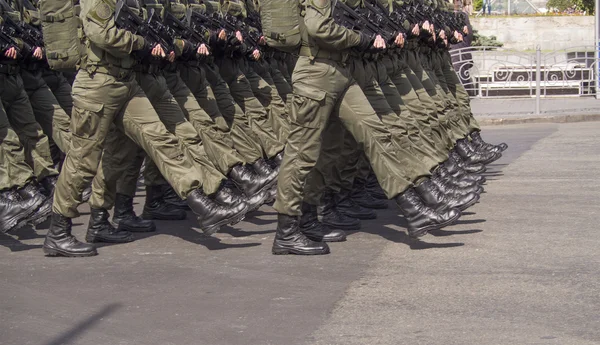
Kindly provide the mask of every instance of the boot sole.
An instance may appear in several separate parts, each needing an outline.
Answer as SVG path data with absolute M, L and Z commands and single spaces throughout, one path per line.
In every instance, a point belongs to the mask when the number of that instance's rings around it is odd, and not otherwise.
M 323 224 L 331 228 L 342 230 L 360 230 L 361 228 L 361 224 L 348 226 L 338 226 L 340 225 L 324 222 L 322 221 Z
M 187 218 L 187 214 L 186 216 L 182 218 L 182 217 L 169 216 L 163 217 L 156 217 L 152 215 L 146 213 L 142 213 L 141 218 L 145 220 L 184 220 Z
M 451 225 L 457 221 L 462 215 L 461 211 L 460 213 L 459 211 L 458 215 L 452 218 L 445 222 L 437 224 L 433 224 L 420 228 L 417 230 L 413 228 L 412 232 L 409 227 L 409 236 L 412 238 L 416 238 L 421 237 L 425 235 L 430 231 L 434 230 L 438 230 L 447 226 Z
M 49 257 L 56 257 L 60 256 L 65 257 L 89 257 L 98 255 L 97 251 L 90 252 L 86 253 L 77 253 L 77 254 L 65 252 L 61 250 L 48 248 L 44 247 L 43 250 L 45 255 Z
M 36 226 L 42 223 L 48 219 L 51 216 L 52 208 L 49 208 L 47 211 L 42 214 L 36 216 L 35 218 L 28 220 L 28 223 L 32 225 L 32 226 Z M 35 211 L 34 214 L 35 216 Z
M 280 248 L 276 248 L 278 249 L 273 248 L 272 250 L 272 254 L 275 255 L 287 255 L 291 254 L 296 255 L 307 255 L 305 256 L 314 255 L 325 255 L 330 253 L 329 247 L 321 251 L 301 251 L 296 249 Z
M 122 226 L 116 223 L 112 222 L 111 223 L 113 226 L 114 227 L 120 230 L 131 232 L 145 233 L 150 232 L 155 232 L 156 230 L 156 226 L 153 227 L 149 229 L 145 229 L 137 228 L 126 226 Z
M 245 209 L 236 215 L 230 218 L 224 219 L 208 227 L 200 227 L 204 234 L 210 236 L 219 231 L 221 227 L 227 224 L 232 225 L 234 225 L 238 223 L 244 219 L 246 214 L 247 214 L 247 209 Z M 199 217 L 197 218 L 199 223 L 200 221 Z
M 90 237 L 86 236 L 86 242 L 91 243 L 129 243 L 134 241 L 134 239 L 131 235 L 129 238 L 121 240 L 110 239 L 95 237 Z
M 358 215 L 350 213 L 345 212 L 340 210 L 339 212 L 349 217 L 361 220 L 372 220 L 377 219 L 377 215 L 376 214 L 372 215 Z
M 315 242 L 324 242 L 329 243 L 340 242 L 344 242 L 347 240 L 347 236 L 343 236 L 331 238 L 320 238 L 308 236 L 305 234 L 306 237 Z

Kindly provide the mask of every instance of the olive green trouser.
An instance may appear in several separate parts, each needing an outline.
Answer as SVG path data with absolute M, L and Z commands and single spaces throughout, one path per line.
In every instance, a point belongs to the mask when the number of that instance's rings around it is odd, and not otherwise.
M 25 90 L 29 98 L 36 120 L 40 125 L 48 138 L 55 143 L 62 152 L 66 153 L 69 149 L 71 139 L 70 124 L 70 117 L 61 106 L 48 86 L 42 76 L 42 70 L 35 71 L 30 71 L 22 69 L 21 74 Z
M 294 77 L 292 109 L 290 116 L 291 129 L 285 151 L 284 159 L 280 171 L 277 198 L 274 208 L 280 213 L 290 215 L 301 215 L 301 205 L 304 198 L 304 188 L 308 175 L 317 162 L 323 144 L 327 144 L 328 135 L 323 135 L 323 130 L 329 122 L 339 122 L 350 133 L 365 152 L 378 179 L 389 199 L 402 193 L 411 186 L 413 181 L 430 174 L 426 168 L 414 164 L 404 152 L 393 141 L 390 133 L 379 119 L 360 88 L 351 76 L 351 70 L 341 63 L 323 59 L 316 59 L 312 61 L 307 57 L 301 56 L 297 61 Z
M 428 136 L 432 139 L 438 151 L 447 156 L 448 151 L 452 149 L 453 145 L 447 136 L 446 129 L 442 127 L 438 117 L 440 114 L 436 101 L 431 97 L 424 85 L 421 77 L 419 77 L 408 62 L 414 60 L 414 55 L 412 60 L 408 56 L 412 56 L 411 51 L 403 50 L 398 56 L 396 62 L 398 70 L 391 77 L 402 96 L 408 90 L 413 90 L 417 97 L 416 100 L 422 104 L 421 108 L 415 108 L 416 102 L 412 101 L 409 108 L 413 114 L 421 114 L 416 116 L 417 120 L 422 126 L 427 124 L 431 131 Z M 421 69 L 421 75 L 426 75 L 422 70 L 420 63 L 416 66 Z M 408 106 L 410 101 L 403 96 L 403 99 Z M 425 116 L 418 111 L 425 111 Z M 441 114 L 443 117 L 443 109 Z
M 73 104 L 71 92 L 72 86 L 65 77 L 63 73 L 49 69 L 44 69 L 42 73 L 42 77 L 54 95 L 59 104 L 67 114 L 70 117 L 72 110 Z
M 253 88 L 254 93 L 258 99 L 269 103 L 265 107 L 270 113 L 271 124 L 279 141 L 285 143 L 289 134 L 289 113 L 291 98 L 289 95 L 291 92 L 291 88 L 277 70 L 275 75 L 271 74 L 273 70 L 268 62 L 261 60 L 260 62 L 251 62 L 252 70 L 256 73 L 249 73 L 252 77 L 247 76 Z M 280 93 L 280 87 L 284 91 L 284 95 Z M 275 81 L 276 75 L 278 82 Z
M 25 153 L 17 135 L 10 126 L 8 119 L 3 107 L 0 105 L 0 192 L 15 187 L 20 188 L 25 186 L 25 184 L 34 178 L 33 172 L 30 167 L 25 161 Z
M 59 174 L 53 167 L 53 163 L 50 152 L 49 140 L 39 123 L 37 122 L 30 102 L 24 87 L 22 77 L 18 74 L 14 75 L 0 74 L 0 97 L 11 127 L 17 134 L 24 148 L 26 162 L 30 165 L 38 181 L 46 177 Z
M 442 68 L 443 61 L 439 51 L 434 51 L 432 55 L 432 66 L 436 81 L 439 85 L 439 87 L 444 94 L 449 103 L 449 104 L 453 111 L 451 112 L 452 116 L 447 117 L 447 123 L 454 135 L 453 139 L 456 141 L 465 137 L 469 134 L 465 120 L 465 116 L 462 115 L 460 107 L 454 93 L 452 93 L 449 87 L 448 82 Z
M 165 71 L 163 72 L 168 89 L 171 93 L 179 105 L 184 116 L 189 122 L 184 125 L 193 129 L 201 137 L 204 148 L 209 159 L 218 170 L 224 175 L 228 175 L 230 171 L 234 166 L 247 163 L 244 159 L 233 147 L 233 141 L 227 132 L 220 131 L 210 116 L 203 110 L 193 94 L 181 78 L 177 72 Z
M 469 94 L 460 81 L 460 80 L 453 67 L 450 55 L 448 51 L 444 51 L 441 61 L 442 61 L 441 66 L 448 85 L 449 90 L 453 93 L 458 103 L 460 113 L 462 116 L 466 127 L 469 134 L 475 131 L 481 131 L 480 127 L 477 121 L 474 117 L 471 110 Z
M 405 61 L 406 57 L 405 53 L 384 56 L 383 60 L 390 79 L 395 86 L 403 102 L 416 122 L 415 126 L 409 126 L 409 137 L 413 138 L 422 133 L 434 147 L 439 156 L 446 157 L 448 150 L 446 144 L 441 135 L 437 115 L 437 111 L 431 97 L 428 95 L 420 81 Z
M 254 162 L 262 157 L 262 150 L 259 143 L 255 139 L 248 125 L 241 119 L 232 118 L 231 125 L 227 121 L 220 112 L 216 98 L 211 87 L 208 83 L 205 70 L 197 66 L 191 66 L 180 63 L 179 68 L 180 76 L 192 93 L 200 106 L 216 124 L 216 129 L 225 136 L 229 137 L 233 145 L 246 162 Z M 189 118 L 200 133 L 205 122 L 196 123 L 194 119 Z M 228 87 L 225 88 L 228 93 Z M 231 96 L 229 97 L 233 103 Z
M 269 65 L 263 60 L 259 61 L 251 62 L 244 61 L 242 65 L 241 70 L 249 81 L 253 92 L 256 97 L 261 103 L 267 112 L 271 127 L 278 141 L 284 144 L 289 132 L 289 121 L 288 117 L 289 111 L 289 107 L 279 94 L 271 75 L 269 71 Z
M 289 112 L 291 108 L 292 92 L 293 92 L 292 88 L 290 84 L 281 71 L 278 62 L 274 59 L 269 60 L 269 73 L 272 78 L 275 87 L 277 91 L 285 103 L 287 112 L 284 124 L 285 126 L 282 135 L 284 139 L 280 139 L 280 141 L 285 142 L 289 133 Z M 269 81 L 264 76 L 262 77 Z
M 217 61 L 221 76 L 229 86 L 232 97 L 245 113 L 247 122 L 260 141 L 262 148 L 266 154 L 267 158 L 272 158 L 284 149 L 284 145 L 279 142 L 273 129 L 267 112 L 261 103 L 254 94 L 250 82 L 240 69 L 240 64 L 241 60 L 236 60 L 225 58 Z
M 271 61 L 274 66 L 281 74 L 283 78 L 284 78 L 291 90 L 292 81 L 285 56 L 276 56 L 276 57 L 271 60 Z M 291 97 L 291 93 L 289 96 Z M 281 95 L 281 90 L 280 93 Z
M 173 187 L 180 197 L 185 198 L 192 190 L 202 187 L 204 180 L 187 151 L 183 151 L 177 137 L 167 131 L 150 102 L 132 75 L 123 79 L 114 77 L 103 73 L 95 73 L 91 76 L 86 70 L 79 70 L 73 86 L 73 109 L 71 121 L 72 137 L 71 149 L 67 155 L 55 191 L 53 207 L 54 212 L 70 218 L 78 217 L 77 207 L 81 202 L 81 195 L 97 174 L 107 176 L 111 171 L 111 167 L 100 166 L 103 150 L 110 155 L 135 146 L 119 146 L 105 140 L 114 122 L 119 130 L 114 133 L 122 138 L 125 134 L 138 146 L 142 148 L 157 165 L 160 172 Z M 114 140 L 119 144 L 126 140 Z
M 396 114 L 398 123 L 395 125 L 398 130 L 397 134 L 402 136 L 404 141 L 399 141 L 399 145 L 408 145 L 407 139 L 412 145 L 413 149 L 417 150 L 434 162 L 438 164 L 447 159 L 447 154 L 437 149 L 434 141 L 426 132 L 431 133 L 431 127 L 428 131 L 419 127 L 420 125 L 416 117 L 409 109 L 404 102 L 396 86 L 390 77 L 393 72 L 394 66 L 391 56 L 387 56 L 375 62 L 371 67 L 375 70 L 374 74 L 388 104 Z M 404 78 L 404 82 L 410 84 L 408 80 Z

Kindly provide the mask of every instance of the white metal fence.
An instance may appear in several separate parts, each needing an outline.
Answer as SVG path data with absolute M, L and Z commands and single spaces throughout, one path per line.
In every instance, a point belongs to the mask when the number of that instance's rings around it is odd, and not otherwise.
M 451 51 L 454 66 L 464 86 L 472 97 L 486 98 L 493 97 L 535 97 L 539 109 L 540 99 L 546 97 L 574 97 L 595 96 L 598 90 L 598 60 L 593 46 L 581 46 L 558 51 L 544 52 L 538 48 L 536 51 L 526 52 L 494 47 L 471 47 Z

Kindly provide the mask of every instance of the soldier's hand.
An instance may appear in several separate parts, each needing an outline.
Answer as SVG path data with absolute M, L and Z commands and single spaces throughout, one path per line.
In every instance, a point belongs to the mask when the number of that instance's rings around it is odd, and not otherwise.
M 267 44 L 266 41 L 265 37 L 263 36 L 261 36 L 258 42 L 259 45 L 265 46 Z
M 202 55 L 208 56 L 210 54 L 208 49 L 206 45 L 204 44 L 202 44 L 198 47 L 197 54 Z
M 173 63 L 175 60 L 175 52 L 171 52 L 169 53 L 167 58 L 169 62 Z
M 152 49 L 151 54 L 152 56 L 157 57 L 165 58 L 166 56 L 166 55 L 160 44 L 158 44 Z
M 457 41 L 461 42 L 463 41 L 463 37 L 462 34 L 461 34 L 457 31 L 455 31 L 454 36 Z
M 379 49 L 384 49 L 386 48 L 386 44 L 384 39 L 379 35 L 377 35 L 374 41 L 373 46 L 374 48 Z
M 225 30 L 221 30 L 218 35 L 218 39 L 223 41 L 227 39 L 227 35 Z
M 442 39 L 446 39 L 446 35 L 445 30 L 440 30 L 439 35 L 440 38 Z
M 419 35 L 420 31 L 419 25 L 417 24 L 415 24 L 414 28 L 413 26 L 412 34 L 415 35 Z
M 243 37 L 240 31 L 236 31 L 235 36 L 238 41 L 243 42 Z
M 464 34 L 467 35 L 469 34 L 469 30 L 468 26 L 465 25 L 463 29 Z
M 32 54 L 34 58 L 39 59 L 37 60 L 42 60 L 43 56 L 43 51 L 41 47 L 36 47 Z
M 253 58 L 257 61 L 260 59 L 261 55 L 261 54 L 260 50 L 256 49 L 255 49 L 252 54 Z
M 404 34 L 400 33 L 399 33 L 396 38 L 395 41 L 396 46 L 401 47 L 403 47 L 405 41 Z
M 5 57 L 15 60 L 17 57 L 17 52 L 15 48 L 13 47 L 11 47 L 4 53 Z

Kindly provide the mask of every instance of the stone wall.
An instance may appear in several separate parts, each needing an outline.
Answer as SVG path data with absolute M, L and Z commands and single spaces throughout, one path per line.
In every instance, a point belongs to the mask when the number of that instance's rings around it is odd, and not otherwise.
M 490 17 L 477 17 L 471 16 L 471 22 L 474 28 L 484 35 L 488 36 L 493 35 L 497 37 L 499 41 L 504 43 L 504 47 L 509 49 L 524 50 L 535 50 L 536 46 L 540 45 L 542 50 L 556 50 L 587 45 L 594 46 L 594 16 L 521 17 L 498 18 Z

